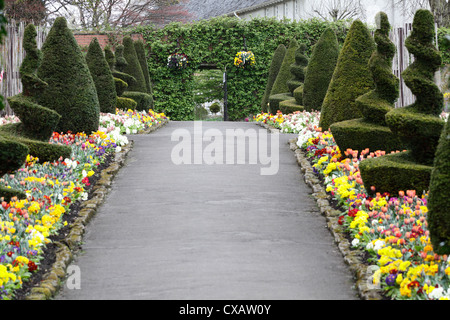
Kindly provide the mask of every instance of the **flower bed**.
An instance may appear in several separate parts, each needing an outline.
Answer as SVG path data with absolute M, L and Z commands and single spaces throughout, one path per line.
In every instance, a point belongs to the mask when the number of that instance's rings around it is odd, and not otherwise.
M 14 298 L 14 291 L 20 289 L 38 269 L 43 259 L 43 254 L 46 247 L 51 241 L 51 237 L 56 235 L 67 223 L 67 216 L 71 214 L 70 208 L 75 202 L 87 200 L 88 196 L 87 190 L 91 188 L 92 178 L 100 166 L 113 154 L 120 150 L 121 146 L 128 144 L 128 140 L 122 133 L 130 133 L 148 128 L 166 118 L 163 114 L 156 114 L 152 111 L 137 113 L 130 110 L 126 112 L 118 110 L 116 114 L 102 114 L 101 126 L 98 131 L 88 135 L 81 133 L 75 134 L 71 133 L 61 134 L 55 132 L 49 142 L 57 144 L 64 144 L 72 147 L 72 154 L 70 158 L 52 162 L 39 163 L 39 159 L 28 156 L 24 166 L 12 174 L 3 176 L 0 180 L 1 185 L 25 191 L 27 199 L 13 199 L 9 203 L 1 200 L 0 213 L 0 299 L 9 299 Z M 19 121 L 14 117 L 9 117 L 0 123 L 6 123 Z
M 305 137 L 304 133 L 299 134 L 297 144 L 312 164 L 316 174 L 323 179 L 324 186 L 333 199 L 335 207 L 342 212 L 338 221 L 348 232 L 353 249 L 366 251 L 368 257 L 367 262 L 376 266 L 373 276 L 373 285 L 382 289 L 385 295 L 393 299 L 438 299 L 445 300 L 450 299 L 450 259 L 446 256 L 440 256 L 434 253 L 427 228 L 427 194 L 418 195 L 414 190 L 399 191 L 398 195 L 378 194 L 371 198 L 363 184 L 359 170 L 359 163 L 365 158 L 383 155 L 383 151 L 372 152 L 365 150 L 360 153 L 352 150 L 340 151 L 329 132 L 323 132 L 316 126 L 312 137 Z M 257 115 L 253 120 L 271 124 L 281 129 L 285 119 L 292 119 L 292 115 L 265 115 Z M 448 113 L 442 113 L 441 117 L 448 120 Z

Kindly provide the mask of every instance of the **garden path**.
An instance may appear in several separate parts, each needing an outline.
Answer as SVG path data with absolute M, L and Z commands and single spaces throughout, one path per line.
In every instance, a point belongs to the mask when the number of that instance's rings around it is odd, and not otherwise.
M 309 188 L 304 182 L 295 158 L 287 143 L 294 135 L 279 134 L 279 171 L 272 175 L 260 175 L 261 164 L 217 164 L 173 164 L 172 150 L 181 143 L 170 138 L 176 133 L 189 133 L 193 152 L 198 138 L 212 128 L 223 134 L 224 148 L 233 143 L 225 139 L 225 129 L 256 130 L 260 141 L 268 131 L 252 123 L 230 122 L 202 122 L 202 131 L 197 130 L 199 122 L 171 122 L 151 135 L 131 135 L 135 145 L 128 155 L 127 161 L 116 177 L 106 200 L 86 229 L 82 252 L 73 263 L 79 270 L 81 289 L 70 289 L 65 284 L 56 299 L 124 299 L 164 299 L 168 300 L 199 299 L 304 299 L 358 299 L 352 276 L 327 228 L 325 219 L 318 210 Z M 215 153 L 219 158 L 227 152 Z M 198 125 L 194 135 L 194 124 Z

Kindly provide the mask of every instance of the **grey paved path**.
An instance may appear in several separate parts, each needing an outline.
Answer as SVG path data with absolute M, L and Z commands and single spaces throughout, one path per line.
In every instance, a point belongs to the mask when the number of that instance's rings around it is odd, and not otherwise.
M 260 175 L 260 168 L 265 165 L 253 164 L 177 165 L 171 160 L 172 149 L 180 142 L 171 140 L 171 134 L 184 127 L 193 134 L 194 122 L 172 122 L 150 135 L 131 136 L 134 146 L 125 165 L 116 177 L 107 199 L 88 226 L 82 252 L 73 263 L 80 271 L 81 289 L 68 289 L 66 284 L 56 299 L 214 299 L 357 299 L 352 277 L 326 226 L 325 218 L 320 215 L 308 188 L 304 183 L 294 156 L 287 143 L 292 135 L 280 135 L 279 155 L 280 159 L 278 173 L 274 175 Z M 251 123 L 202 122 L 203 133 L 210 128 L 216 128 L 225 134 L 225 129 L 252 129 L 258 132 L 262 128 Z

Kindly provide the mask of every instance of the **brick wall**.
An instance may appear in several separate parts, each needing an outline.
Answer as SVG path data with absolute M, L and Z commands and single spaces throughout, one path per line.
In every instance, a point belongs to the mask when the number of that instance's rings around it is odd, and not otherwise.
M 82 47 L 88 47 L 93 38 L 97 38 L 102 49 L 107 45 L 109 44 L 108 34 L 74 34 L 74 36 L 78 44 Z M 132 34 L 131 36 L 133 40 L 137 40 L 139 39 L 143 40 L 143 38 L 141 34 Z M 118 35 L 118 40 L 121 41 L 122 37 L 122 35 Z

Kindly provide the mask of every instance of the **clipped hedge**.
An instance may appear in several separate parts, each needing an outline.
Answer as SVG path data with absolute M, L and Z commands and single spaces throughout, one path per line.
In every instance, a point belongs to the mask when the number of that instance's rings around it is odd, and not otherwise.
M 138 111 L 145 111 L 151 109 L 151 108 L 153 104 L 153 97 L 150 95 L 143 92 L 127 91 L 125 91 L 122 95 L 122 97 L 134 100 L 137 104 L 135 108 Z
M 134 100 L 130 98 L 122 97 L 117 97 L 117 105 L 118 109 L 123 110 L 135 110 L 137 106 L 137 102 Z
M 294 63 L 290 67 L 291 79 L 287 81 L 287 85 L 292 95 L 294 94 L 294 90 L 303 85 L 305 77 L 305 70 L 308 65 L 308 59 L 305 55 L 306 49 L 306 44 L 301 43 L 298 47 L 295 53 L 295 59 Z M 302 103 L 302 99 L 296 102 L 301 105 Z
M 280 44 L 275 51 L 273 55 L 272 60 L 269 71 L 267 82 L 261 103 L 261 108 L 262 112 L 267 112 L 268 110 L 269 96 L 271 92 L 272 88 L 277 76 L 286 53 L 286 48 L 284 44 Z
M 362 115 L 355 103 L 356 98 L 373 89 L 374 83 L 368 66 L 368 62 L 375 48 L 375 43 L 366 26 L 359 20 L 355 20 L 352 24 L 340 53 L 338 59 L 331 81 L 322 105 L 319 125 L 324 130 L 328 130 L 333 123 L 356 118 L 360 118 Z
M 309 61 L 302 91 L 303 105 L 306 111 L 320 110 L 335 68 L 339 54 L 339 45 L 335 33 L 332 28 L 327 28 L 322 34 L 320 38 L 314 47 Z

